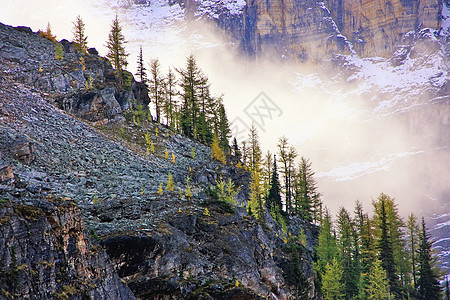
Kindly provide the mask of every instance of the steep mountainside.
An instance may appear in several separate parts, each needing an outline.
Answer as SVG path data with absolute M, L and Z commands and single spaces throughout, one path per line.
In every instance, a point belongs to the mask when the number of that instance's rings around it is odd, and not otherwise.
M 5 283 L 0 291 L 1 298 L 80 298 L 87 295 L 112 299 L 131 299 L 135 296 L 144 299 L 201 299 L 212 297 L 219 299 L 258 299 L 263 298 L 290 299 L 294 297 L 300 278 L 311 299 L 316 299 L 312 266 L 312 249 L 317 233 L 316 227 L 296 219 L 290 220 L 289 229 L 294 236 L 304 232 L 307 240 L 287 242 L 287 233 L 267 214 L 264 228 L 246 213 L 245 207 L 248 191 L 249 174 L 245 170 L 223 165 L 211 159 L 211 149 L 148 120 L 131 121 L 142 114 L 137 108 L 148 101 L 141 93 L 143 87 L 131 80 L 124 87 L 116 82 L 108 62 L 94 54 L 82 55 L 73 49 L 73 45 L 64 42 L 63 58 L 55 58 L 56 44 L 41 37 L 27 28 L 13 28 L 0 24 L 0 151 L 3 157 L 0 167 L 1 182 L 0 189 L 0 228 L 1 282 Z M 220 201 L 204 191 L 221 179 L 231 179 L 240 190 L 236 198 L 238 208 Z M 155 153 L 148 153 L 145 143 L 145 134 L 149 135 L 155 146 Z M 174 192 L 164 189 L 171 173 L 175 183 Z

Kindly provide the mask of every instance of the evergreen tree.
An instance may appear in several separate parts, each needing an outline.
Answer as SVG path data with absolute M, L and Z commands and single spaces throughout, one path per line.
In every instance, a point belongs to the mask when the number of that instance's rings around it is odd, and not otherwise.
M 389 227 L 390 226 L 386 209 L 387 204 L 386 204 L 388 196 L 381 194 L 378 199 L 379 206 L 378 217 L 379 221 L 378 228 L 380 232 L 380 236 L 378 242 L 379 257 L 382 266 L 385 271 L 391 291 L 398 291 L 398 278 L 396 272 L 396 267 L 394 259 L 393 247 Z
M 334 300 L 345 299 L 344 288 L 344 284 L 342 283 L 343 269 L 341 265 L 337 259 L 334 257 L 331 263 L 327 263 L 324 274 L 322 280 L 322 289 L 323 295 L 325 300 Z
M 320 213 L 320 206 L 321 202 L 320 198 L 320 194 L 317 190 L 317 184 L 314 178 L 314 173 L 311 167 L 311 162 L 302 156 L 299 166 L 294 186 L 295 190 L 295 195 L 294 199 L 295 209 L 298 215 L 304 219 L 309 222 L 318 221 Z
M 174 73 L 170 67 L 168 73 L 164 82 L 164 101 L 163 110 L 165 115 L 167 119 L 167 125 L 173 128 L 177 128 L 177 109 L 178 105 L 176 97 L 177 93 L 176 89 L 177 81 Z
M 333 260 L 337 258 L 339 254 L 338 250 L 337 241 L 335 235 L 333 234 L 331 216 L 328 210 L 329 209 L 325 209 L 324 217 L 321 223 L 317 246 L 315 248 L 317 259 L 314 265 L 314 269 L 319 282 L 319 287 L 323 286 L 322 285 L 322 281 L 325 271 L 327 264 L 332 264 Z
M 280 186 L 277 168 L 276 161 L 276 156 L 274 155 L 273 161 L 272 176 L 270 180 L 270 187 L 267 198 L 266 205 L 269 211 L 280 212 L 281 212 L 282 208 L 282 204 L 280 192 Z
M 233 154 L 237 160 L 240 160 L 242 156 L 241 153 L 241 152 L 238 145 L 236 138 L 235 139 L 234 137 L 232 146 Z
M 256 171 L 260 172 L 261 162 L 262 156 L 261 147 L 259 142 L 259 138 L 257 129 L 254 123 L 253 123 L 250 129 L 249 137 L 248 141 L 249 147 L 249 168 L 251 172 Z
M 354 234 L 354 228 L 352 223 L 348 212 L 345 208 L 341 207 L 338 213 L 337 223 L 338 225 L 338 237 L 340 253 L 340 260 L 342 265 L 343 271 L 343 275 L 342 279 L 345 285 L 344 290 L 346 297 L 351 298 L 357 295 L 358 291 L 359 274 L 357 272 L 356 267 L 356 263 L 354 259 L 355 248 L 353 232 Z
M 138 56 L 137 65 L 137 72 L 135 75 L 139 77 L 140 82 L 146 84 L 147 82 L 147 77 L 146 70 L 147 70 L 144 65 L 144 61 L 143 57 L 142 46 L 140 46 L 140 51 Z
M 160 123 L 161 119 L 163 103 L 164 82 L 164 78 L 161 73 L 159 59 L 153 59 L 150 64 L 150 72 L 149 89 L 151 97 L 155 106 L 156 122 Z
M 379 300 L 388 299 L 388 286 L 386 278 L 386 273 L 384 269 L 383 269 L 379 260 L 375 260 L 372 265 L 368 274 L 368 283 L 366 291 L 366 299 L 371 300 Z
M 297 155 L 295 148 L 289 146 L 288 141 L 286 137 L 281 137 L 279 140 L 277 147 L 278 147 L 279 161 L 283 167 L 281 172 L 284 176 L 284 190 L 286 209 L 287 214 L 293 214 L 292 195 L 292 176 L 294 173 L 294 161 Z
M 74 39 L 73 40 L 77 45 L 80 51 L 84 53 L 87 53 L 88 48 L 87 47 L 87 37 L 85 34 L 85 24 L 79 14 L 76 19 L 73 23 L 74 27 L 73 30 Z
M 242 152 L 241 150 L 242 160 L 243 164 L 246 165 L 248 164 L 249 150 L 248 146 L 246 141 L 242 141 L 242 148 L 241 146 Z
M 180 83 L 182 102 L 183 100 L 180 116 L 180 126 L 183 133 L 189 137 L 197 139 L 198 134 L 199 114 L 200 116 L 199 105 L 199 87 L 204 85 L 204 77 L 201 71 L 198 67 L 194 56 L 192 55 L 187 58 L 186 68 L 184 69 L 177 70 L 181 77 Z
M 267 151 L 265 155 L 263 160 L 262 177 L 262 182 L 264 194 L 264 196 L 267 200 L 268 192 L 269 194 L 271 175 L 272 177 L 273 160 L 272 162 L 273 157 L 269 150 Z
M 226 154 L 230 152 L 229 140 L 231 131 L 229 126 L 229 122 L 227 117 L 225 108 L 223 104 L 222 97 L 221 97 L 217 99 L 218 110 L 217 111 L 217 116 L 218 124 L 218 132 L 217 132 L 219 139 L 220 145 L 223 150 Z
M 120 82 L 123 84 L 123 70 L 128 64 L 126 59 L 129 54 L 125 51 L 124 45 L 126 42 L 125 38 L 123 35 L 121 26 L 117 14 L 113 21 L 106 46 L 108 50 L 106 57 L 110 60 L 116 70 L 116 72 Z
M 417 224 L 417 220 L 414 214 L 412 212 L 408 217 L 406 224 L 407 231 L 408 235 L 409 252 L 411 265 L 412 275 L 412 280 L 413 278 L 412 285 L 414 291 L 417 287 L 417 281 L 416 277 L 417 273 L 417 258 L 418 240 L 419 228 Z
M 418 293 L 419 299 L 428 300 L 434 300 L 440 299 L 441 293 L 441 288 L 439 282 L 439 277 L 434 266 L 435 262 L 432 256 L 432 244 L 429 240 L 430 236 L 426 229 L 424 218 L 422 218 L 422 226 L 419 237 L 418 262 L 419 267 L 418 272 L 418 278 L 417 282 L 418 288 Z

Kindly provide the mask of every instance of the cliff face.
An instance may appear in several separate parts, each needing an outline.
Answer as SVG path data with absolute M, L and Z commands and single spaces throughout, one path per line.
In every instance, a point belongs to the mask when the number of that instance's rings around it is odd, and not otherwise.
M 240 41 L 243 49 L 248 55 L 268 55 L 282 58 L 289 57 L 301 60 L 318 61 L 330 57 L 333 53 L 346 54 L 354 52 L 362 56 L 375 56 L 390 57 L 396 50 L 398 45 L 404 44 L 405 35 L 411 31 L 417 31 L 426 27 L 439 30 L 441 25 L 443 4 L 441 0 L 394 0 L 390 1 L 368 0 L 359 1 L 343 0 L 329 0 L 325 1 L 309 0 L 304 1 L 292 0 L 247 0 L 245 6 L 234 7 L 234 12 L 222 1 L 217 1 L 214 11 L 199 8 L 199 1 L 180 1 L 188 15 L 214 19 L 220 27 Z
M 375 56 L 390 57 L 396 50 L 398 46 L 404 44 L 405 35 L 411 31 L 416 31 L 423 28 L 440 29 L 442 17 L 442 6 L 443 4 L 441 0 L 428 0 L 424 1 L 412 0 L 394 0 L 390 1 L 368 0 L 361 1 L 329 0 L 324 2 L 330 11 L 333 18 L 336 22 L 342 34 L 346 36 L 353 44 L 356 51 L 363 56 Z

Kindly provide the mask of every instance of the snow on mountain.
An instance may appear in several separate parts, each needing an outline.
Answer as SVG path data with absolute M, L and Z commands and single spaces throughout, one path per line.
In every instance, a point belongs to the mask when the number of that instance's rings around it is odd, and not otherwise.
M 243 9 L 246 5 L 246 1 L 242 0 L 196 0 L 198 7 L 198 9 L 195 15 L 201 17 L 207 17 L 217 19 L 219 18 L 220 14 L 225 13 L 232 15 L 237 15 L 242 14 Z

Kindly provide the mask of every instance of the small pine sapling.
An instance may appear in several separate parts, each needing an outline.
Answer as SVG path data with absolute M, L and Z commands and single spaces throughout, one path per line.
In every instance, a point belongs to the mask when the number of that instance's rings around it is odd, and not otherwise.
M 163 193 L 163 189 L 162 184 L 161 182 L 157 191 L 158 194 L 162 194 Z
M 56 43 L 55 48 L 55 58 L 58 59 L 64 59 L 64 51 L 62 45 L 60 43 Z
M 167 184 L 166 186 L 166 190 L 169 191 L 174 191 L 175 186 L 172 174 L 169 171 Z
M 164 157 L 165 159 L 169 159 L 169 153 L 167 148 L 166 147 Z
M 186 181 L 185 195 L 187 200 L 190 201 L 192 198 L 192 193 L 190 184 L 190 180 L 189 176 L 187 176 Z
M 175 164 L 176 160 L 176 158 L 173 152 L 172 155 L 172 163 Z
M 205 207 L 204 216 L 208 216 L 207 217 L 211 216 L 209 211 L 207 207 L 206 209 Z
M 195 150 L 193 147 L 191 150 L 191 158 L 194 159 L 196 154 L 195 151 Z

